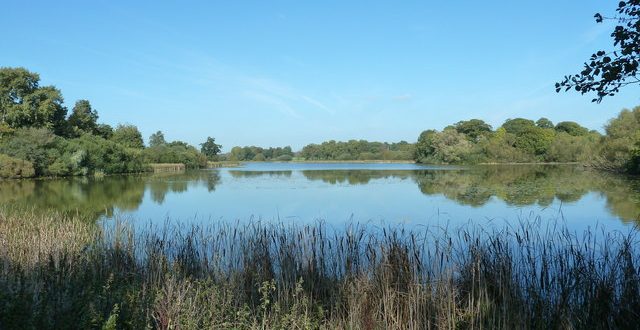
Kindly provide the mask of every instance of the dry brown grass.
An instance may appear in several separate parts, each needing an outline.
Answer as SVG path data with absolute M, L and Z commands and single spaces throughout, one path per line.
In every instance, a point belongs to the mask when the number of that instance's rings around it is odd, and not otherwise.
M 186 170 L 186 168 L 185 164 L 179 163 L 156 163 L 152 164 L 148 164 L 154 173 L 175 172 L 182 172 Z

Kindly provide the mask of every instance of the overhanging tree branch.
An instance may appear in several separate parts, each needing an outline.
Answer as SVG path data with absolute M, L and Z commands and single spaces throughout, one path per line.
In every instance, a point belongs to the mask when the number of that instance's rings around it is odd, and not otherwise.
M 600 103 L 605 96 L 612 96 L 619 92 L 620 88 L 640 82 L 638 78 L 638 72 L 640 60 L 640 0 L 620 1 L 616 10 L 618 15 L 614 17 L 605 17 L 598 13 L 593 16 L 599 24 L 605 20 L 616 20 L 619 24 L 611 34 L 616 50 L 608 51 L 601 50 L 593 54 L 588 61 L 584 63 L 584 69 L 578 74 L 565 76 L 563 80 L 555 84 L 556 92 L 574 90 L 582 94 L 591 93 L 596 93 L 596 97 L 591 101 Z

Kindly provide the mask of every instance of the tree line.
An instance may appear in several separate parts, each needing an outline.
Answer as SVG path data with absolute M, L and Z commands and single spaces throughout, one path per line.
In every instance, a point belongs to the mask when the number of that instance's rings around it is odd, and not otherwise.
M 586 128 L 575 122 L 565 121 L 555 124 L 545 118 L 541 118 L 536 121 L 522 118 L 508 119 L 495 131 L 490 125 L 479 119 L 461 121 L 446 127 L 442 131 L 426 130 L 421 133 L 416 144 L 414 158 L 417 162 L 433 164 L 513 163 L 534 162 L 577 162 L 591 165 L 598 168 L 623 172 L 640 173 L 640 106 L 631 110 L 625 109 L 605 125 L 605 135 Z
M 141 133 L 135 125 L 127 124 L 119 124 L 114 128 L 110 125 L 98 122 L 99 115 L 88 100 L 77 100 L 68 116 L 68 110 L 63 101 L 62 93 L 55 86 L 40 86 L 40 76 L 23 68 L 0 68 L 0 177 L 17 178 L 39 176 L 63 176 L 141 172 L 149 170 L 148 163 L 182 163 L 191 168 L 205 167 L 208 160 L 214 160 L 221 148 L 210 136 L 199 149 L 182 141 L 167 142 L 160 131 L 151 136 L 150 145 L 146 147 Z
M 231 161 L 292 161 L 294 154 L 290 146 L 280 147 L 273 147 L 265 148 L 254 146 L 247 146 L 243 147 L 237 146 L 231 149 L 229 153 L 225 155 L 225 159 Z
M 211 136 L 197 148 L 183 141 L 166 141 L 162 130 L 150 135 L 148 147 L 136 125 L 120 124 L 114 128 L 98 121 L 99 115 L 88 100 L 77 100 L 69 115 L 60 91 L 53 86 L 39 86 L 39 75 L 22 68 L 0 68 L 0 177 L 66 176 L 96 174 L 129 173 L 147 171 L 150 163 L 183 163 L 189 168 L 203 168 L 211 160 L 251 161 L 332 160 L 336 161 L 377 160 L 415 161 L 419 163 L 432 164 L 519 163 L 528 162 L 579 162 L 603 169 L 632 173 L 640 173 L 640 107 L 623 111 L 606 124 L 604 135 L 571 121 L 565 121 L 555 124 L 545 118 L 534 120 L 522 118 L 509 119 L 496 129 L 482 120 L 476 119 L 460 121 L 441 130 L 426 130 L 420 134 L 416 143 L 402 141 L 394 143 L 351 140 L 344 142 L 334 140 L 304 146 L 299 152 L 294 152 L 290 146 L 264 148 L 255 146 L 233 147 L 229 153 L 221 155 L 221 147 Z
M 304 146 L 300 152 L 300 156 L 308 160 L 336 160 L 340 161 L 357 160 L 413 160 L 414 145 L 405 141 L 401 141 L 396 143 L 378 142 L 371 142 L 364 140 L 351 140 L 344 142 L 331 140 L 320 144 L 311 144 Z
M 373 142 L 365 140 L 351 140 L 343 142 L 341 141 L 330 140 L 317 144 L 309 144 L 304 146 L 299 152 L 293 152 L 290 146 L 282 147 L 273 147 L 265 148 L 253 146 L 239 146 L 233 147 L 229 153 L 220 156 L 222 159 L 232 161 L 289 161 L 293 160 L 308 161 L 345 161 L 368 160 L 389 160 L 412 161 L 414 156 L 415 149 L 415 144 L 404 141 L 395 143 L 379 142 Z

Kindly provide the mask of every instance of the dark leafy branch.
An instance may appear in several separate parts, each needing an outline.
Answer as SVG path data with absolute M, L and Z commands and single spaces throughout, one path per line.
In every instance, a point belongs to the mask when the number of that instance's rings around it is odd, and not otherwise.
M 594 15 L 597 23 L 601 23 L 605 20 L 614 20 L 618 23 L 611 35 L 614 41 L 615 50 L 609 52 L 601 50 L 591 55 L 590 60 L 584 63 L 584 68 L 580 73 L 566 76 L 561 82 L 556 83 L 556 92 L 574 90 L 583 94 L 595 92 L 597 96 L 591 101 L 600 103 L 605 96 L 612 96 L 619 92 L 620 88 L 633 84 L 640 83 L 638 72 L 640 57 L 640 0 L 619 1 L 616 17 L 606 17 L 599 13 Z

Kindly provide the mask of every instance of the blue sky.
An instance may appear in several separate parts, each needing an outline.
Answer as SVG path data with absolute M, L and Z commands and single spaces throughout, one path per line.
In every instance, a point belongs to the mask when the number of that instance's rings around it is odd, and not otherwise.
M 235 145 L 291 145 L 295 150 L 306 144 L 330 140 L 363 139 L 385 141 L 415 141 L 422 130 L 442 127 L 460 120 L 480 117 L 497 128 L 506 118 L 523 117 L 536 119 L 544 115 L 553 121 L 576 120 L 589 128 L 601 130 L 606 121 L 624 108 L 640 105 L 639 87 L 632 86 L 599 104 L 590 103 L 592 97 L 571 93 L 556 94 L 552 85 L 566 74 L 575 73 L 594 50 L 611 48 L 610 33 L 612 25 L 594 23 L 594 12 L 612 13 L 616 3 L 600 1 L 503 1 L 499 2 L 355 1 L 205 1 L 201 2 L 155 1 L 52 1 L 42 2 L 2 0 L 3 18 L 0 22 L 0 30 L 5 31 L 0 52 L 0 66 L 22 66 L 41 74 L 42 85 L 53 84 L 61 89 L 70 108 L 77 99 L 89 99 L 100 115 L 100 121 L 111 124 L 130 123 L 137 125 L 146 139 L 159 128 L 169 140 L 183 140 L 197 145 L 211 135 L 228 150 Z

